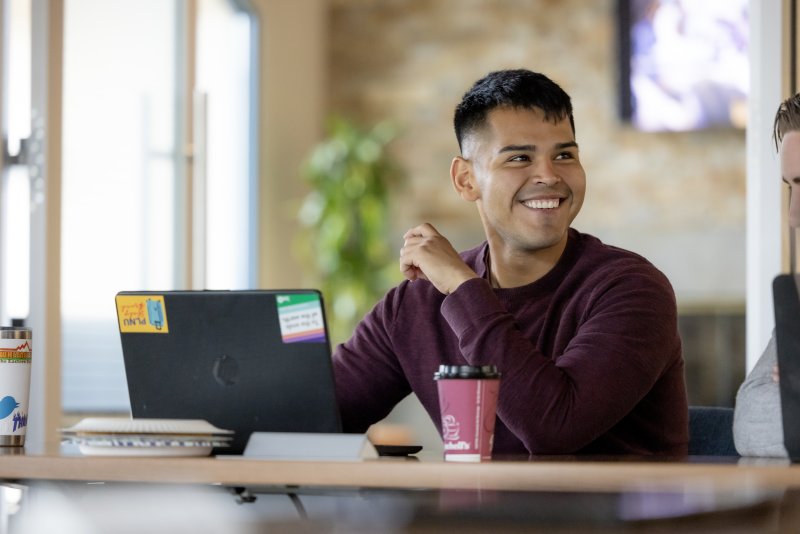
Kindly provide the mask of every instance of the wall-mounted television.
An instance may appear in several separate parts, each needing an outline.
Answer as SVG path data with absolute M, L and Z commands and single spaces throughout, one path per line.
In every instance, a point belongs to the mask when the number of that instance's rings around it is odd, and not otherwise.
M 749 82 L 748 39 L 748 0 L 618 0 L 620 78 L 620 109 L 622 119 L 637 129 L 645 131 L 686 131 L 713 128 L 744 128 L 746 124 L 746 107 Z

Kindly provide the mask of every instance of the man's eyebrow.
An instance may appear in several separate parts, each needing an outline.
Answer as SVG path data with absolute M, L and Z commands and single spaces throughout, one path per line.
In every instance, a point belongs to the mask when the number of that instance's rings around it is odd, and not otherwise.
M 536 152 L 536 145 L 509 145 L 500 149 L 498 153 L 522 151 Z M 558 150 L 566 148 L 577 148 L 578 146 L 577 142 L 573 141 L 557 143 L 554 148 Z
M 787 184 L 787 185 L 791 185 L 792 183 L 799 184 L 800 184 L 800 177 L 795 177 L 790 180 L 786 179 L 787 178 L 782 178 L 783 182 Z
M 536 151 L 536 145 L 509 145 L 499 149 L 498 153 L 510 152 L 523 151 Z

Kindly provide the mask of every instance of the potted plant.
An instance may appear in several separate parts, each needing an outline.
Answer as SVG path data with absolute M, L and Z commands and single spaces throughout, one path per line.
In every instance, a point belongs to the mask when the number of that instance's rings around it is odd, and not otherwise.
M 389 187 L 399 179 L 400 172 L 385 148 L 395 135 L 395 129 L 389 122 L 382 122 L 369 129 L 363 129 L 342 117 L 334 117 L 328 123 L 326 139 L 314 148 L 306 164 L 304 175 L 312 189 L 304 199 L 298 213 L 299 220 L 304 229 L 296 245 L 301 259 L 312 268 L 315 278 L 314 283 L 324 294 L 333 344 L 349 339 L 355 325 L 399 277 L 396 258 L 389 250 Z

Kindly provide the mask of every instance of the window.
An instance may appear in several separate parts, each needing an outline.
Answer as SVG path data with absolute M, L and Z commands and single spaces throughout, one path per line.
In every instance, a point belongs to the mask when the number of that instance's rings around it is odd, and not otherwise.
M 253 44 L 256 38 L 250 14 L 236 9 L 231 2 L 224 0 L 201 0 L 199 4 L 197 38 L 197 90 L 205 111 L 205 172 L 207 196 L 204 203 L 206 213 L 204 279 L 199 287 L 211 289 L 245 289 L 254 287 L 256 278 L 256 199 L 255 151 L 251 140 L 255 138 L 256 94 L 254 74 L 256 61 Z
M 31 0 L 14 0 L 8 4 L 6 15 L 9 19 L 4 29 L 8 33 L 4 44 L 9 47 L 6 55 L 8 75 L 2 84 L 7 100 L 3 110 L 7 114 L 3 118 L 3 131 L 6 135 L 5 167 L 0 178 L 0 324 L 7 325 L 27 317 L 29 311 L 30 255 L 30 181 L 32 177 L 28 167 L 25 163 L 25 142 L 31 139 Z
M 62 248 L 63 411 L 128 411 L 129 405 L 113 297 L 120 290 L 166 290 L 196 287 L 247 288 L 253 278 L 254 208 L 247 203 L 253 185 L 251 107 L 250 17 L 224 0 L 194 2 L 155 0 L 67 0 L 65 4 Z M 193 99 L 192 73 L 196 65 L 201 98 Z M 219 39 L 221 50 L 213 50 L 203 43 L 208 38 Z M 196 44 L 186 42 L 198 20 Z M 186 15 L 197 5 L 197 20 Z M 210 59 L 212 52 L 226 55 Z

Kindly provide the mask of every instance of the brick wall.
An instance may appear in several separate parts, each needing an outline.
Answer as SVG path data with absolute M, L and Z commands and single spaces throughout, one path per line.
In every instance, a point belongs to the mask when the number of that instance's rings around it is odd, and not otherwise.
M 674 284 L 680 305 L 742 304 L 744 300 L 745 132 L 726 130 L 658 134 L 637 132 L 617 119 L 617 62 L 614 0 L 331 0 L 329 6 L 329 108 L 368 124 L 390 117 L 403 129 L 391 150 L 408 175 L 405 186 L 395 192 L 391 216 L 398 248 L 405 228 L 423 221 L 432 222 L 460 249 L 474 245 L 484 238 L 475 207 L 461 200 L 450 187 L 448 168 L 457 147 L 451 126 L 452 112 L 464 92 L 474 81 L 492 69 L 525 67 L 543 72 L 562 85 L 574 100 L 577 136 L 588 181 L 586 203 L 573 225 L 606 241 L 642 253 L 664 271 Z

